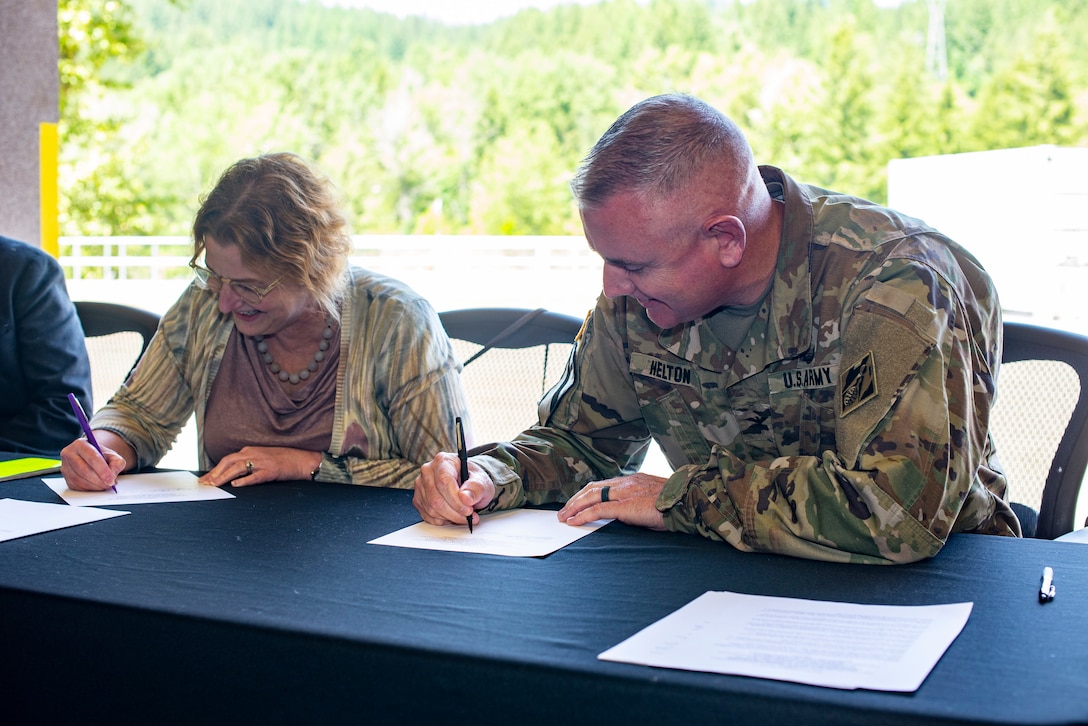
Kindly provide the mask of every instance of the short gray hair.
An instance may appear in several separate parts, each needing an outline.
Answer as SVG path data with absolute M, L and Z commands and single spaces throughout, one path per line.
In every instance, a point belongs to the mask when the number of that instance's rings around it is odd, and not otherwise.
M 745 179 L 753 162 L 751 149 L 740 128 L 723 114 L 701 100 L 682 94 L 667 94 L 652 97 L 637 103 L 618 118 L 593 147 L 581 163 L 570 185 L 579 208 L 585 210 L 598 208 L 615 193 L 627 191 L 650 195 L 667 195 L 681 188 L 710 162 L 724 164 L 723 173 L 734 173 Z

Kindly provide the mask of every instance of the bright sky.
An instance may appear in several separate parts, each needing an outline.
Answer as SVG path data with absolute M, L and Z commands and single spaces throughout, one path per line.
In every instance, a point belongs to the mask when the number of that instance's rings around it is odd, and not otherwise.
M 412 15 L 420 15 L 451 24 L 472 24 L 489 22 L 499 17 L 512 15 L 522 9 L 532 7 L 543 9 L 566 4 L 592 4 L 600 0 L 323 0 L 330 5 L 364 7 L 401 16 Z

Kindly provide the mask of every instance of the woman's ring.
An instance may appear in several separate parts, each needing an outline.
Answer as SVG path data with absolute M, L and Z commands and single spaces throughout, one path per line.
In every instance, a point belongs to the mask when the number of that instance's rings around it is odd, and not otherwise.
M 246 471 L 247 475 L 252 475 L 254 467 L 252 460 L 247 460 L 245 465 L 246 467 Z
M 601 502 L 604 503 L 609 501 L 610 486 L 607 485 L 601 488 Z

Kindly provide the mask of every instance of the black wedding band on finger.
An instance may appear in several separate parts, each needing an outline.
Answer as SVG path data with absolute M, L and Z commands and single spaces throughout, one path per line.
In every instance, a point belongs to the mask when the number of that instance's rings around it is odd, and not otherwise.
M 247 460 L 245 464 L 246 470 L 247 475 L 252 475 L 254 467 L 252 460 Z
M 604 503 L 609 501 L 610 486 L 607 485 L 601 488 L 601 502 Z

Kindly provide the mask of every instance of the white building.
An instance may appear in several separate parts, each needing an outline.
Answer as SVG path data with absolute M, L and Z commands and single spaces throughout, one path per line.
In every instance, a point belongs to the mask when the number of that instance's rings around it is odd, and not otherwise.
M 1088 334 L 1088 193 L 1088 148 L 1042 146 L 896 160 L 889 163 L 888 190 L 890 207 L 924 220 L 970 249 L 987 268 L 996 282 L 1007 320 L 1012 318 Z

